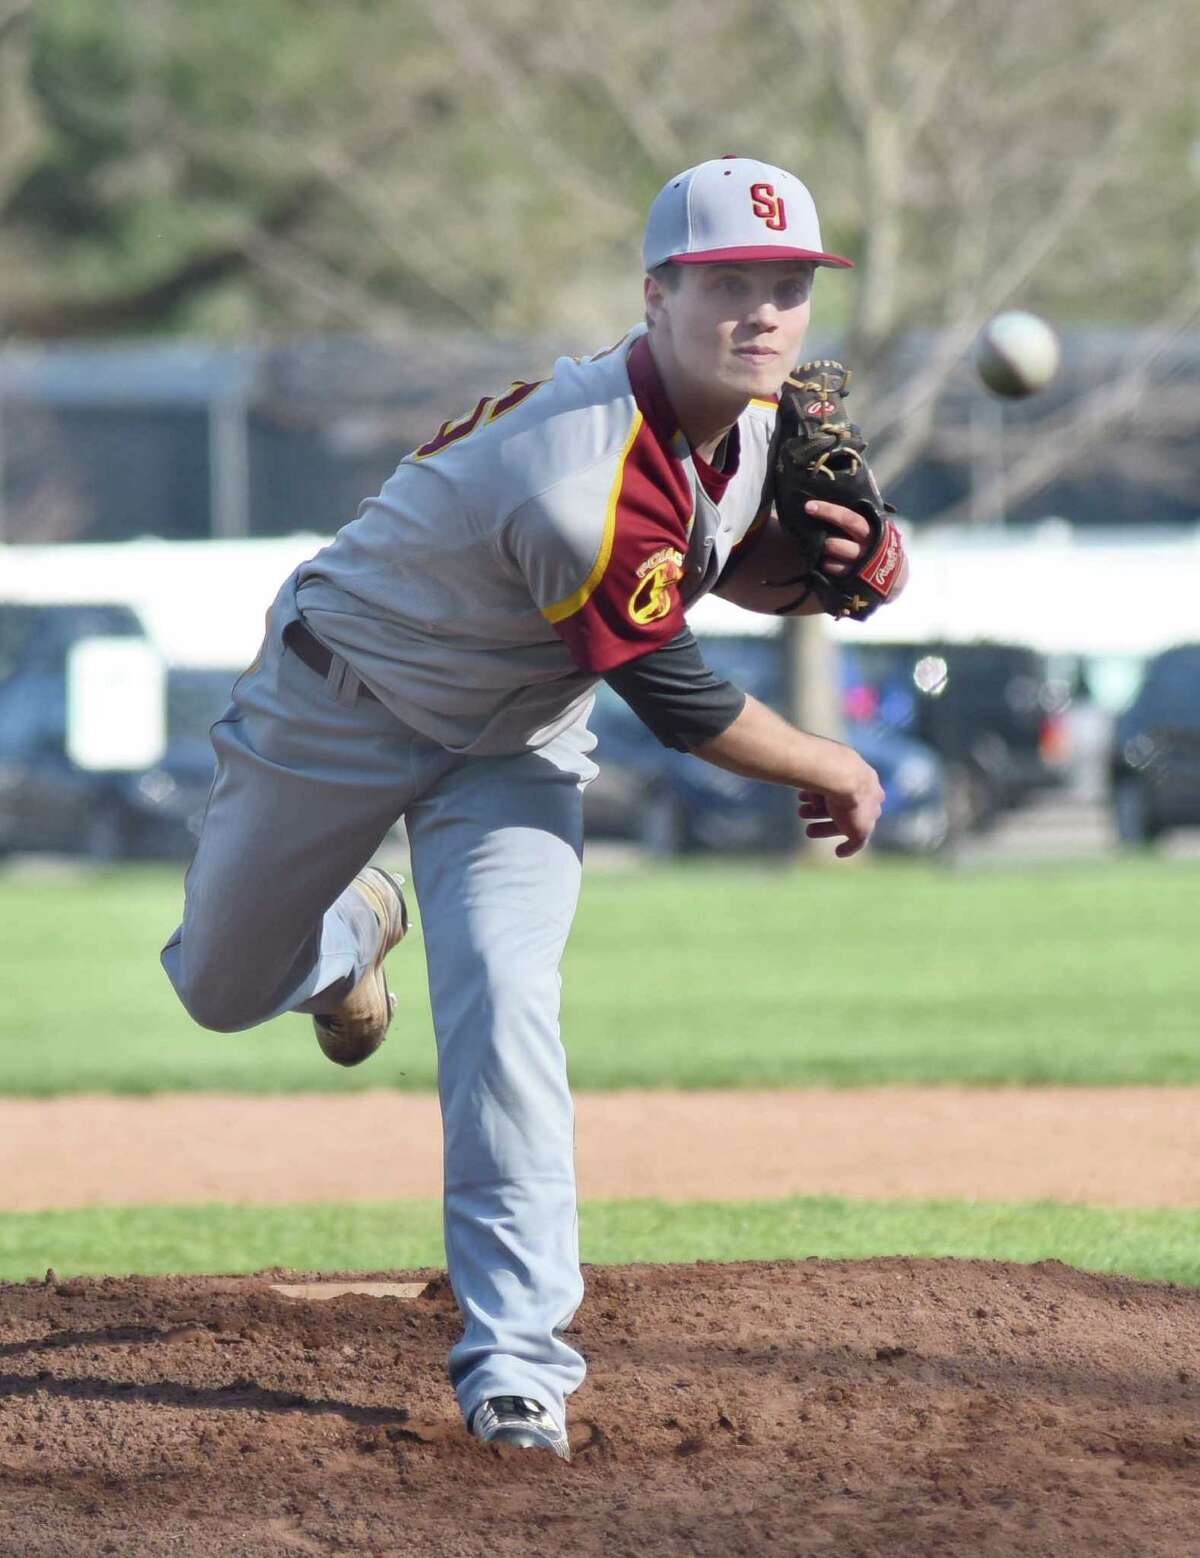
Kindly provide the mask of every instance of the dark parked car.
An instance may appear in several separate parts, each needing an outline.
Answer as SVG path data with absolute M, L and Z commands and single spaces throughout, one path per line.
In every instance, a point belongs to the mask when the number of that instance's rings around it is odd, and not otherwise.
M 1118 836 L 1123 843 L 1138 845 L 1150 842 L 1171 828 L 1200 825 L 1200 643 L 1177 646 L 1148 661 L 1142 687 L 1116 723 L 1110 769 L 1112 802 Z
M 128 606 L 105 603 L 53 604 L 49 605 L 2 602 L 0 606 L 0 684 L 4 684 L 17 672 L 36 672 L 66 675 L 69 651 L 80 640 L 98 636 L 145 638 L 145 631 L 138 616 Z
M 584 793 L 587 836 L 632 839 L 658 855 L 695 851 L 774 851 L 791 846 L 798 836 L 795 792 L 786 787 L 750 781 L 662 745 L 613 691 L 601 682 L 591 726 L 597 736 L 600 773 Z M 873 840 L 874 847 L 903 851 L 935 851 L 947 840 L 949 816 L 941 766 L 935 754 L 915 739 L 872 723 L 852 725 L 847 738 L 878 771 L 888 797 Z M 783 658 L 778 639 L 733 636 L 708 638 L 703 643 L 704 657 L 713 670 L 777 709 L 783 705 Z
M 191 854 L 212 779 L 213 761 L 207 730 L 227 705 L 233 671 L 171 670 L 165 682 L 165 749 L 154 766 L 135 770 L 86 768 L 74 760 L 68 733 L 68 662 L 74 646 L 98 638 L 146 638 L 140 622 L 126 607 L 99 605 L 14 606 L 0 604 L 0 854 L 18 851 L 81 854 L 97 859 L 183 857 Z
M 1002 813 L 1020 806 L 1042 789 L 1063 783 L 1068 775 L 1069 746 L 1064 715 L 1070 700 L 1069 681 L 1054 674 L 1048 657 L 1024 646 L 988 642 L 968 643 L 864 643 L 846 649 L 848 707 L 857 717 L 915 736 L 937 752 L 944 763 L 956 826 L 968 832 L 984 829 Z

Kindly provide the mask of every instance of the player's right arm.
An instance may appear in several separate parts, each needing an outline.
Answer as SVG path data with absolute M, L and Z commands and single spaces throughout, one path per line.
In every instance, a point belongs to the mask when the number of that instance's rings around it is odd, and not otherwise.
M 841 858 L 853 855 L 866 845 L 879 817 L 885 796 L 876 773 L 853 749 L 841 743 L 800 730 L 747 693 L 741 712 L 721 734 L 691 749 L 695 756 L 746 778 L 792 786 L 800 792 L 800 812 L 810 838 L 843 838 L 836 851 Z
M 709 670 L 684 619 L 677 586 L 687 537 L 643 512 L 633 514 L 627 528 L 615 523 L 599 552 L 573 554 L 563 541 L 574 539 L 570 529 L 539 503 L 526 514 L 511 543 L 537 604 L 563 639 L 580 669 L 604 677 L 662 743 L 749 778 L 791 786 L 800 792 L 800 811 L 811 837 L 842 837 L 838 855 L 854 854 L 867 843 L 882 807 L 883 793 L 873 769 L 849 747 L 802 731 Z M 610 501 L 611 520 L 622 518 L 620 506 Z M 585 584 L 576 587 L 573 579 L 586 575 Z
M 664 745 L 683 751 L 747 778 L 794 787 L 800 794 L 800 812 L 810 837 L 843 837 L 837 853 L 843 857 L 856 853 L 870 838 L 883 803 L 883 792 L 874 770 L 849 746 L 801 731 L 743 691 L 712 675 L 693 636 L 687 629 L 666 645 L 630 660 L 604 674 L 606 680 Z

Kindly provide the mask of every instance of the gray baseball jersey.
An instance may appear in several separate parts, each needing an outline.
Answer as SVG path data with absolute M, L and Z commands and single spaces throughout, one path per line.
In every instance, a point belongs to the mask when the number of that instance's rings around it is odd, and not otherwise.
M 726 443 L 722 470 L 711 468 L 688 448 L 659 379 L 643 325 L 611 349 L 587 359 L 562 358 L 547 381 L 518 384 L 478 405 L 405 458 L 377 496 L 298 574 L 298 604 L 308 624 L 402 721 L 450 751 L 490 756 L 543 746 L 578 718 L 599 675 L 674 638 L 688 605 L 712 588 L 733 549 L 754 526 L 759 510 L 775 401 L 751 401 Z

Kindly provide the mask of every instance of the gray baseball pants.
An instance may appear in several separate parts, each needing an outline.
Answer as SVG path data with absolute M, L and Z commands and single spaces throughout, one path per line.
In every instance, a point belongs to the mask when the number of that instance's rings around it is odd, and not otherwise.
M 162 952 L 163 967 L 195 1021 L 218 1032 L 246 1029 L 288 1011 L 322 1014 L 336 1007 L 371 963 L 379 943 L 375 917 L 349 885 L 400 815 L 405 817 L 427 958 L 444 1136 L 444 1229 L 449 1275 L 464 1318 L 464 1334 L 450 1354 L 449 1374 L 466 1420 L 483 1399 L 509 1393 L 536 1398 L 562 1423 L 565 1397 L 582 1383 L 585 1362 L 561 1336 L 581 1300 L 573 1152 L 573 1111 L 559 1031 L 560 960 L 576 907 L 582 857 L 582 790 L 596 772 L 584 719 L 540 750 L 499 757 L 459 757 L 416 733 L 376 701 L 358 697 L 358 679 L 338 656 L 324 679 L 284 647 L 282 633 L 297 614 L 291 580 L 273 605 L 261 657 L 235 686 L 231 708 L 212 730 L 219 765 L 196 854 L 188 872 L 183 923 Z

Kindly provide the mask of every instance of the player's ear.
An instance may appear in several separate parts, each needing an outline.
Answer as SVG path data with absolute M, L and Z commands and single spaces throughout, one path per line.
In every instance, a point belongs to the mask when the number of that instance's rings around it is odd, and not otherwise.
M 644 282 L 644 292 L 645 314 L 647 326 L 652 330 L 655 326 L 656 320 L 661 313 L 665 295 L 665 291 L 660 281 L 653 274 L 646 274 Z

